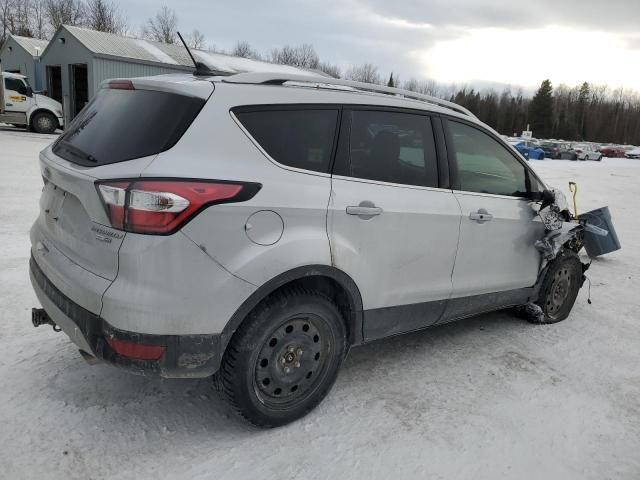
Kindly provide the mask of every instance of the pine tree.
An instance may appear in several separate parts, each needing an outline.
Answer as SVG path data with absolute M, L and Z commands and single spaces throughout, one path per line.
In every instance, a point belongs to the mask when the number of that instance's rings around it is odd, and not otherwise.
M 392 71 L 391 74 L 387 84 L 388 87 L 394 87 L 396 86 L 394 82 L 393 73 Z
M 553 108 L 553 88 L 550 80 L 546 79 L 542 83 L 532 100 L 530 106 L 529 114 L 531 121 L 531 126 L 534 136 L 541 138 L 548 138 L 552 136 L 554 115 Z
M 577 110 L 578 117 L 577 121 L 578 127 L 578 134 L 580 139 L 585 139 L 587 134 L 586 129 L 586 107 L 589 100 L 590 94 L 590 87 L 588 83 L 584 82 L 580 88 L 579 92 L 578 101 L 578 112 Z

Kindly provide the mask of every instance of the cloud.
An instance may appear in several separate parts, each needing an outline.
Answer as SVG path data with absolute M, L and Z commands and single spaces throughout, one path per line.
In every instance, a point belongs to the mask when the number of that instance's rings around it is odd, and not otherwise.
M 477 82 L 538 83 L 547 74 L 556 82 L 571 82 L 579 77 L 591 81 L 626 81 L 627 86 L 637 83 L 630 73 L 637 58 L 634 52 L 640 49 L 640 37 L 636 35 L 640 8 L 640 0 L 516 0 L 507 2 L 501 0 L 340 0 L 307 1 L 291 0 L 212 2 L 204 0 L 165 0 L 168 6 L 176 10 L 184 32 L 196 28 L 205 33 L 209 43 L 230 50 L 238 40 L 246 40 L 262 54 L 282 45 L 312 44 L 322 59 L 346 67 L 352 64 L 372 63 L 379 66 L 381 74 L 400 74 L 401 79 L 435 77 L 464 83 Z M 126 9 L 132 23 L 142 24 L 158 7 L 150 0 L 130 0 Z M 623 66 L 613 69 L 602 69 L 597 66 L 614 58 Z M 611 71 L 612 78 L 606 78 L 601 71 Z M 583 53 L 586 45 L 591 54 Z
M 497 81 L 508 84 L 527 86 L 537 86 L 544 78 L 550 78 L 555 84 L 562 83 L 576 85 L 585 81 L 598 84 L 607 84 L 613 87 L 624 86 L 640 89 L 640 50 L 632 50 L 623 36 L 609 32 L 577 30 L 569 27 L 554 26 L 535 29 L 514 30 L 491 28 L 469 30 L 464 36 L 453 40 L 437 42 L 434 47 L 424 51 L 417 59 L 432 78 L 442 82 L 479 81 Z
M 471 28 L 481 28 L 490 27 L 509 28 L 513 27 L 528 28 L 542 27 L 551 24 L 557 24 L 588 29 L 595 28 L 616 31 L 637 31 L 640 14 L 640 3 L 636 0 L 609 0 L 605 2 L 601 0 L 461 0 L 408 0 L 392 2 L 385 0 L 366 0 L 367 7 L 381 15 L 392 15 L 438 26 L 452 25 Z

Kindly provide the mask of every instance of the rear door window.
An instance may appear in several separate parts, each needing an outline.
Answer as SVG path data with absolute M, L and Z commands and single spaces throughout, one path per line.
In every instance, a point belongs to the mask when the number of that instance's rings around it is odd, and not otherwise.
M 357 178 L 409 185 L 432 187 L 438 187 L 437 163 L 435 143 L 430 117 L 425 115 L 399 112 L 368 110 L 353 110 L 351 114 L 350 135 L 348 154 L 349 160 L 346 175 Z
M 98 93 L 73 121 L 54 145 L 54 153 L 72 162 L 88 166 L 95 166 L 115 163 L 157 154 L 170 148 L 178 141 L 195 118 L 205 103 L 204 99 L 161 91 L 141 90 L 101 89 Z
M 293 109 L 235 109 L 233 112 L 240 122 L 257 143 L 262 147 L 269 156 L 279 163 L 292 167 L 324 173 L 329 172 L 336 131 L 338 115 L 338 109 L 307 108 L 301 107 Z

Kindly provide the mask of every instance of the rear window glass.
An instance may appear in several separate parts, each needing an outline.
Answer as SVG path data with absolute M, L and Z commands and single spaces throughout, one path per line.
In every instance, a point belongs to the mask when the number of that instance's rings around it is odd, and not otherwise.
M 91 101 L 72 122 L 54 146 L 54 153 L 72 162 L 89 166 L 94 166 L 115 163 L 156 154 L 171 148 L 180 138 L 192 122 L 204 104 L 206 100 L 172 93 L 147 90 L 133 90 L 101 89 Z
M 326 173 L 329 171 L 338 115 L 338 109 L 291 109 L 289 110 L 234 111 L 235 115 L 255 140 L 273 159 L 282 164 L 297 168 Z

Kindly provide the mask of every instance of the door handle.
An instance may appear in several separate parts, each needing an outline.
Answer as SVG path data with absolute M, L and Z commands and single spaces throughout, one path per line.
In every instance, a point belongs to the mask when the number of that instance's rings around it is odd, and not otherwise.
M 13 104 L 11 103 L 7 103 L 4 105 L 9 106 L 13 106 Z
M 383 209 L 375 206 L 373 202 L 369 201 L 363 201 L 357 206 L 346 206 L 346 213 L 349 215 L 353 215 L 357 216 L 362 219 L 368 219 L 374 216 L 379 215 L 383 213 Z
M 489 213 L 486 209 L 481 208 L 476 212 L 471 212 L 469 216 L 470 219 L 477 222 L 482 224 L 483 223 L 490 221 L 493 219 L 493 215 Z

